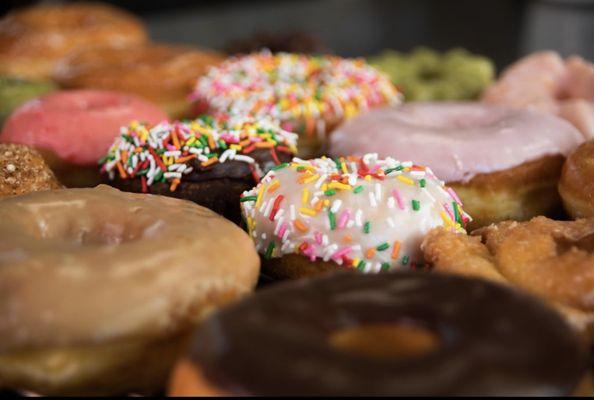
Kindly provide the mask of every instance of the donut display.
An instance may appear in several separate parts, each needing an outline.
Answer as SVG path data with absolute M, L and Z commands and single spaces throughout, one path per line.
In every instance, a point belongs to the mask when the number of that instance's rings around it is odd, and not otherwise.
M 196 331 L 190 353 L 176 368 L 170 384 L 170 395 L 189 396 L 221 394 L 230 395 L 371 396 L 394 395 L 569 395 L 578 388 L 586 368 L 587 360 L 575 335 L 558 315 L 530 296 L 485 281 L 434 274 L 399 272 L 382 275 L 361 275 L 345 273 L 278 286 L 258 293 L 210 318 Z M 433 342 L 420 344 L 403 332 L 424 330 Z M 384 341 L 383 352 L 374 351 L 374 341 Z M 414 346 L 421 354 L 406 354 Z
M 587 42 L 589 8 L 563 1 L 553 7 L 530 1 L 519 19 L 518 7 L 485 5 L 480 21 L 459 5 L 386 1 L 193 4 L 189 2 L 117 2 L 128 10 L 99 2 L 16 2 L 0 3 L 0 395 L 13 397 L 264 396 L 592 396 L 594 390 L 594 66 Z
M 32 146 L 40 151 L 60 181 L 67 186 L 90 186 L 98 184 L 100 179 L 96 166 L 97 161 L 103 156 L 119 132 L 120 126 L 129 123 L 132 119 L 154 123 L 166 120 L 167 115 L 155 105 L 132 95 L 106 91 L 79 90 L 81 91 L 59 91 L 26 103 L 13 112 L 6 122 L 0 135 L 0 142 L 18 143 Z
M 34 149 L 28 146 L 15 144 L 8 144 L 0 143 L 0 198 L 24 194 L 30 192 L 56 189 L 61 188 L 61 184 L 57 180 L 51 170 L 45 162 L 41 155 Z
M 565 60 L 557 53 L 550 51 L 545 51 L 529 55 L 507 68 L 502 74 L 499 80 L 486 90 L 483 97 L 483 102 L 521 108 L 531 108 L 554 114 L 566 119 L 579 129 L 587 140 L 594 138 L 594 65 L 577 56 L 570 57 Z
M 402 89 L 406 101 L 473 100 L 478 99 L 484 90 L 493 82 L 495 71 L 492 61 L 485 57 L 469 53 L 468 51 L 459 48 L 440 53 L 425 47 L 415 48 L 410 54 L 405 54 L 392 50 L 386 50 L 376 56 L 369 58 L 370 64 L 388 74 L 393 82 Z
M 171 118 L 188 117 L 190 106 L 188 95 L 196 79 L 206 72 L 208 68 L 221 62 L 223 58 L 214 52 L 188 46 L 162 44 L 158 43 L 128 48 L 116 48 L 86 49 L 75 52 L 61 61 L 56 67 L 53 77 L 61 85 L 66 88 L 77 88 L 113 90 L 135 94 L 157 104 L 168 113 Z
M 134 392 L 155 393 L 164 385 L 170 368 L 192 328 L 206 313 L 247 293 L 255 286 L 260 262 L 247 235 L 234 225 L 209 210 L 186 201 L 159 196 L 124 193 L 106 186 L 90 189 L 71 189 L 37 192 L 0 200 L 0 313 L 3 317 L 0 326 L 0 385 L 44 394 L 81 395 L 108 395 Z M 234 252 L 225 251 L 227 240 L 233 242 Z
M 258 183 L 263 174 L 288 162 L 296 152 L 296 135 L 286 131 L 270 119 L 258 119 L 247 117 L 223 117 L 214 119 L 208 115 L 190 122 L 164 123 L 152 126 L 135 123 L 122 129 L 121 135 L 116 139 L 106 156 L 100 160 L 101 170 L 111 184 L 123 190 L 136 192 L 153 193 L 187 199 L 209 208 L 238 223 L 240 219 L 239 198 L 241 193 Z
M 360 155 L 369 152 L 377 152 L 382 157 L 392 156 L 401 159 L 412 159 L 421 164 L 430 166 L 437 176 L 446 181 L 459 195 L 467 211 L 473 218 L 471 229 L 507 219 L 525 220 L 538 215 L 552 215 L 561 207 L 557 187 L 564 158 L 584 140 L 579 131 L 562 119 L 528 110 L 519 110 L 476 103 L 419 103 L 406 104 L 397 108 L 378 109 L 353 119 L 333 133 L 330 139 L 329 153 L 334 157 L 351 154 Z
M 558 188 L 566 210 L 572 218 L 594 217 L 594 141 L 591 140 L 581 145 L 572 153 L 567 158 L 563 167 L 562 173 Z
M 360 59 L 345 59 L 329 55 L 317 57 L 287 53 L 272 54 L 265 51 L 244 56 L 232 57 L 198 80 L 192 96 L 199 109 L 205 109 L 215 113 L 243 114 L 248 113 L 258 116 L 270 116 L 281 121 L 284 129 L 300 134 L 299 146 L 300 156 L 307 157 L 319 155 L 326 135 L 346 119 L 374 107 L 400 103 L 400 94 L 386 77 Z
M 131 47 L 147 41 L 147 33 L 142 23 L 134 16 L 122 10 L 106 4 L 84 2 L 76 4 L 46 4 L 15 10 L 0 20 L 0 74 L 4 74 L 34 79 L 49 79 L 58 61 L 75 49 L 106 46 L 115 47 Z
M 594 309 L 590 300 L 591 294 L 594 289 L 594 257 L 593 250 L 594 220 L 588 219 L 573 221 L 556 221 L 541 217 L 537 217 L 527 222 L 507 221 L 474 231 L 471 236 L 461 235 L 451 235 L 449 231 L 436 229 L 428 234 L 424 241 L 423 246 L 426 261 L 431 263 L 436 271 L 453 273 L 479 277 L 505 283 L 519 287 L 540 297 L 557 307 L 572 325 L 591 343 L 594 338 Z
M 422 257 L 419 246 L 424 234 L 433 227 L 444 226 L 451 230 L 464 232 L 464 227 L 471 218 L 463 211 L 457 195 L 432 174 L 431 169 L 408 162 L 400 162 L 390 158 L 378 159 L 377 154 L 367 154 L 360 158 L 354 157 L 336 159 L 324 158 L 305 161 L 296 159 L 269 172 L 255 188 L 243 194 L 240 201 L 249 232 L 258 250 L 266 260 L 263 264 L 264 272 L 277 277 L 297 278 L 343 267 L 356 269 L 363 272 L 377 272 L 401 268 L 421 268 Z
M 21 105 L 29 100 L 51 92 L 56 90 L 56 86 L 51 82 L 47 81 L 34 81 L 8 76 L 4 76 L 0 75 L 0 130 L 4 122 L 13 111 Z

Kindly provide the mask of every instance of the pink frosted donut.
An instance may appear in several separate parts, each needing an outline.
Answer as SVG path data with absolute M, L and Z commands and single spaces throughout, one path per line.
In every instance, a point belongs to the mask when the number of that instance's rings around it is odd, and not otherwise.
M 483 96 L 483 101 L 487 103 L 522 108 L 533 108 L 557 115 L 569 121 L 581 131 L 586 139 L 594 138 L 594 65 L 577 56 L 573 56 L 564 61 L 557 53 L 550 51 L 545 51 L 532 54 L 520 60 L 506 69 L 498 81 L 486 90 Z
M 377 109 L 352 119 L 333 133 L 330 138 L 330 153 L 333 157 L 378 153 L 380 157 L 391 157 L 401 160 L 411 160 L 416 163 L 430 167 L 436 175 L 454 188 L 465 204 L 465 208 L 474 219 L 472 228 L 507 219 L 523 220 L 536 215 L 554 214 L 561 205 L 556 187 L 564 158 L 584 140 L 580 132 L 565 120 L 552 115 L 531 110 L 506 108 L 479 103 L 408 103 L 401 107 Z
M 151 103 L 131 95 L 116 92 L 87 90 L 74 90 L 57 92 L 28 102 L 16 110 L 8 119 L 0 136 L 0 142 L 20 143 L 33 146 L 40 150 L 61 181 L 67 185 L 82 186 L 97 183 L 98 175 L 96 169 L 97 161 L 103 156 L 119 132 L 120 128 L 133 120 L 144 121 L 153 125 L 168 118 L 161 109 Z

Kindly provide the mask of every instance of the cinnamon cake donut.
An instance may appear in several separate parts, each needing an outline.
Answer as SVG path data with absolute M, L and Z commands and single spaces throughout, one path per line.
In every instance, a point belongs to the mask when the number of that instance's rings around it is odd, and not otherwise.
M 90 189 L 67 189 L 32 193 L 0 200 L 0 365 L 0 387 L 51 395 L 121 395 L 129 393 L 156 393 L 162 389 L 173 363 L 197 322 L 212 310 L 249 292 L 255 286 L 259 270 L 259 260 L 247 235 L 239 228 L 208 210 L 186 201 L 159 196 L 130 194 L 105 186 Z
M 344 121 L 359 113 L 375 107 L 400 103 L 400 94 L 387 77 L 368 65 L 361 59 L 345 59 L 334 56 L 314 56 L 286 53 L 273 54 L 264 51 L 249 55 L 232 57 L 198 80 L 192 96 L 199 111 L 221 112 L 241 115 L 270 116 L 281 121 L 285 129 L 299 134 L 299 155 L 303 157 L 319 157 L 327 134 Z
M 266 289 L 212 316 L 196 331 L 189 354 L 178 362 L 170 383 L 169 394 L 177 396 L 223 395 L 230 396 L 359 396 L 550 395 L 586 394 L 581 383 L 587 374 L 588 356 L 576 335 L 556 312 L 527 294 L 481 280 L 424 273 L 401 272 L 378 275 L 361 275 L 345 272 L 326 277 L 281 284 Z
M 511 109 L 477 103 L 447 103 L 411 103 L 395 108 L 378 109 L 356 118 L 335 131 L 330 138 L 330 153 L 333 157 L 370 152 L 377 152 L 382 157 L 393 157 L 399 159 L 410 159 L 417 163 L 429 166 L 434 172 L 457 192 L 466 210 L 473 218 L 470 229 L 508 219 L 525 220 L 538 215 L 556 215 L 561 207 L 557 186 L 565 157 L 583 141 L 581 134 L 572 125 L 557 117 L 528 110 Z
M 110 5 L 99 3 L 83 3 L 70 4 L 43 4 L 16 10 L 0 20 L 0 74 L 4 74 L 35 79 L 47 79 L 51 77 L 57 62 L 74 50 L 82 48 L 115 47 L 131 47 L 146 42 L 148 38 L 146 30 L 141 21 L 127 12 Z

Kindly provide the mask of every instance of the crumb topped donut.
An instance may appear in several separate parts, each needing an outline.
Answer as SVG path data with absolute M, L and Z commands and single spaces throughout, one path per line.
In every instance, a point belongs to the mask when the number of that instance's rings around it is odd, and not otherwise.
M 50 168 L 47 165 L 40 154 L 34 149 L 28 146 L 15 144 L 8 144 L 0 143 L 0 198 L 10 196 L 18 195 L 30 192 L 57 189 L 61 187 Z
M 92 189 L 67 189 L 34 193 L 3 199 L 0 203 L 0 320 L 0 384 L 4 387 L 50 395 L 123 395 L 129 393 L 154 393 L 161 390 L 170 368 L 188 334 L 201 319 L 212 310 L 250 292 L 255 286 L 259 270 L 259 261 L 249 237 L 238 227 L 207 209 L 186 201 L 159 196 L 126 193 L 102 185 Z
M 334 56 L 311 56 L 287 53 L 272 54 L 267 51 L 231 58 L 198 80 L 192 98 L 201 106 L 205 106 L 213 112 L 227 112 L 233 114 L 252 114 L 258 116 L 271 116 L 282 121 L 284 129 L 300 134 L 299 150 L 301 156 L 314 156 L 319 155 L 321 145 L 327 134 L 343 121 L 361 112 L 374 107 L 400 103 L 400 94 L 387 77 L 368 65 L 361 59 L 345 59 Z
M 281 284 L 266 289 L 212 316 L 198 328 L 187 356 L 177 364 L 167 393 L 173 396 L 207 396 L 216 394 L 230 396 L 416 396 L 522 395 L 547 396 L 579 394 L 589 363 L 586 349 L 559 315 L 540 301 L 524 293 L 482 280 L 434 274 L 401 272 L 378 275 L 363 275 L 344 272 L 325 277 Z
M 240 222 L 239 197 L 242 192 L 256 185 L 264 174 L 276 166 L 289 161 L 296 152 L 297 136 L 282 129 L 277 122 L 267 118 L 237 117 L 220 116 L 215 119 L 208 115 L 189 122 L 167 122 L 152 126 L 135 123 L 123 128 L 105 157 L 100 161 L 101 171 L 112 185 L 127 191 L 153 193 L 188 199 L 212 209 L 236 222 Z
M 110 5 L 97 3 L 82 3 L 74 4 L 43 4 L 17 10 L 10 13 L 0 21 L 0 73 L 36 79 L 50 79 L 57 62 L 73 50 L 83 48 L 108 46 L 113 47 L 126 47 L 133 46 L 146 42 L 148 37 L 145 27 L 140 20 L 125 11 Z
M 473 232 L 472 236 L 458 235 L 439 229 L 432 230 L 425 239 L 423 245 L 425 259 L 437 272 L 452 273 L 479 277 L 513 285 L 532 293 L 553 304 L 565 315 L 570 323 L 592 343 L 594 339 L 594 305 L 591 300 L 594 289 L 594 219 L 582 219 L 575 221 L 557 221 L 542 217 L 537 217 L 527 222 L 505 221 Z
M 365 273 L 407 267 L 415 267 L 422 259 L 419 246 L 424 234 L 433 227 L 444 226 L 455 231 L 464 231 L 463 227 L 470 219 L 462 209 L 455 193 L 434 176 L 430 169 L 410 162 L 400 162 L 390 158 L 378 159 L 376 154 L 368 154 L 361 158 L 353 157 L 335 159 L 323 158 L 304 161 L 296 158 L 290 163 L 281 165 L 266 175 L 258 186 L 242 195 L 241 202 L 244 217 L 257 249 L 265 258 L 264 268 L 271 276 L 295 278 L 341 267 L 355 268 Z

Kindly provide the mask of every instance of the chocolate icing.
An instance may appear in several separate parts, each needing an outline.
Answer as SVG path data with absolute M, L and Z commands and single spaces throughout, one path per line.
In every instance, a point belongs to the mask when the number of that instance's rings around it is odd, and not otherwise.
M 204 168 L 196 158 L 187 163 L 194 169 L 191 173 L 184 175 L 176 190 L 171 192 L 169 183 L 156 182 L 147 189 L 149 193 L 190 200 L 198 204 L 206 207 L 220 214 L 237 223 L 241 222 L 241 215 L 239 201 L 241 193 L 254 187 L 257 183 L 254 178 L 249 164 L 242 161 L 228 160 L 223 163 L 217 163 Z M 106 178 L 105 182 L 124 191 L 142 193 L 141 179 L 121 179 L 117 174 L 112 182 Z M 248 155 L 255 159 L 263 173 L 267 172 L 276 164 L 269 150 L 260 149 L 252 152 Z M 277 152 L 278 159 L 282 162 L 289 162 L 293 156 L 287 153 Z
M 264 290 L 242 302 L 214 315 L 197 331 L 191 353 L 192 359 L 211 382 L 232 394 L 283 395 L 549 395 L 571 394 L 587 369 L 587 357 L 578 340 L 558 314 L 528 295 L 484 281 L 452 276 L 414 272 L 401 272 L 367 275 L 344 272 L 325 277 L 282 284 Z M 328 344 L 328 337 L 337 330 L 366 324 L 404 322 L 417 324 L 437 334 L 440 339 L 437 349 L 423 356 L 406 360 L 375 359 L 336 350 Z

